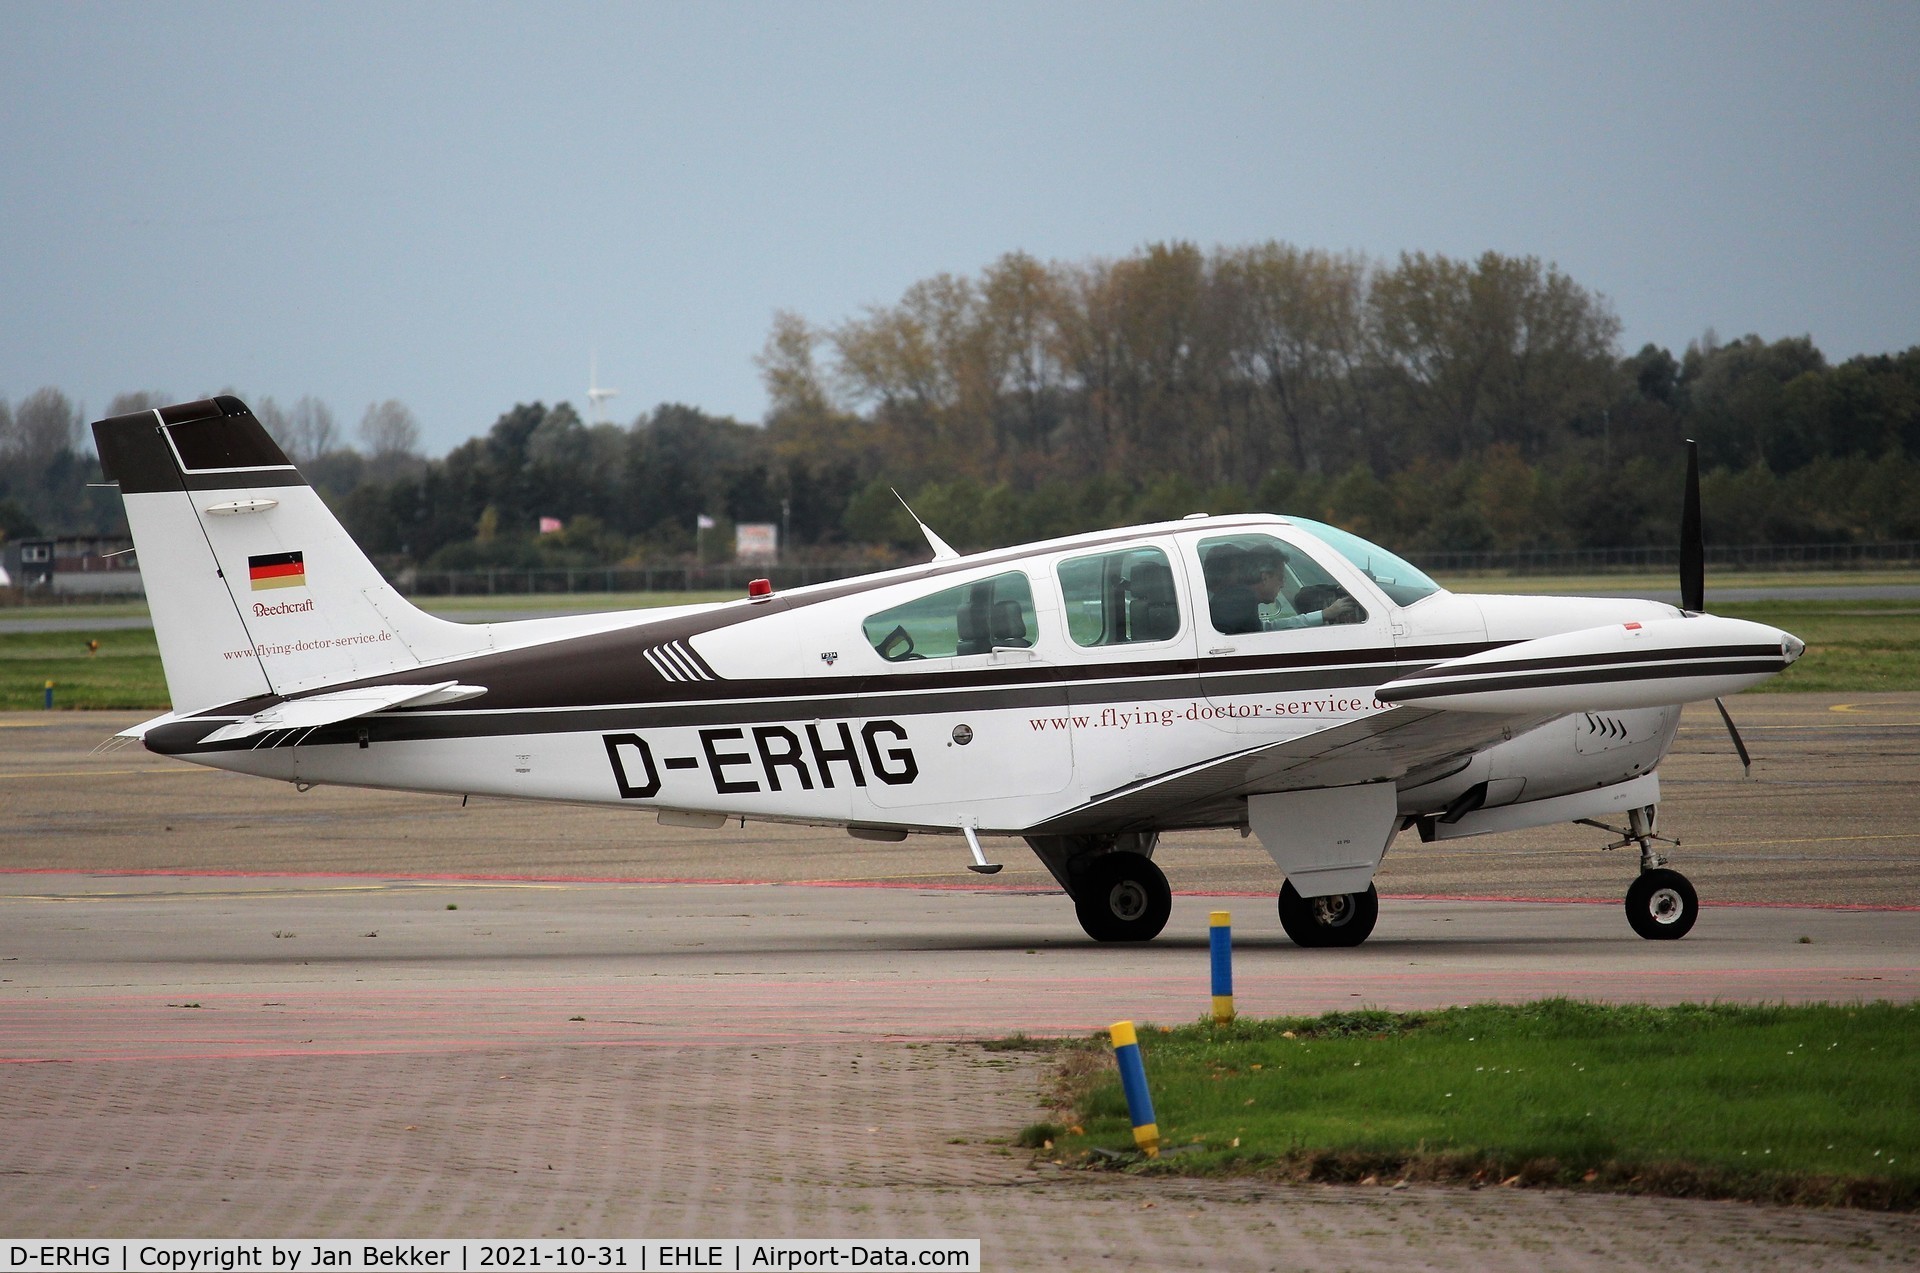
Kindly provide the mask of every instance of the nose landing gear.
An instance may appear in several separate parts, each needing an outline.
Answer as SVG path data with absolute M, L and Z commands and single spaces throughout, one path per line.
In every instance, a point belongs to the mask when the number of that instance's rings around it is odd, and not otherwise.
M 1604 847 L 1608 850 L 1634 846 L 1640 850 L 1640 873 L 1626 893 L 1625 906 L 1628 922 L 1640 937 L 1651 940 L 1678 940 L 1691 930 L 1698 916 L 1699 904 L 1695 889 L 1683 874 L 1667 868 L 1665 858 L 1654 846 L 1656 841 L 1678 847 L 1679 841 L 1655 835 L 1656 806 L 1630 809 L 1627 829 L 1585 819 L 1580 822 L 1620 835 L 1619 840 Z
M 1694 924 L 1699 906 L 1695 890 L 1685 876 L 1671 869 L 1657 868 L 1641 873 L 1629 888 L 1625 902 L 1628 921 L 1638 935 L 1648 940 L 1673 940 L 1684 936 Z

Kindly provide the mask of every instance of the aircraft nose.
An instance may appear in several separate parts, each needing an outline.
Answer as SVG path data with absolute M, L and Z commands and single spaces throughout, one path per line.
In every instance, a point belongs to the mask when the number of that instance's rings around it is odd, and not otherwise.
M 1798 660 L 1805 651 L 1806 645 L 1804 641 L 1789 633 L 1782 632 L 1781 647 L 1786 663 L 1790 665 Z

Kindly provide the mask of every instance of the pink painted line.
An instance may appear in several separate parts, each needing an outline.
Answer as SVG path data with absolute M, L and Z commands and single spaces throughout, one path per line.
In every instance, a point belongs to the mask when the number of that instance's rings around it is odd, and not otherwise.
M 1620 899 L 1539 896 L 1525 895 L 1494 895 L 1383 893 L 1381 898 L 1399 901 L 1475 902 L 1619 906 Z M 1702 900 L 1702 908 L 1733 909 L 1750 908 L 1890 912 L 1920 912 L 1920 905 L 1881 903 L 1852 903 Z
M 939 891 L 1041 896 L 1062 896 L 1055 886 L 1011 883 L 841 880 L 775 880 L 740 877 L 663 877 L 604 875 L 547 875 L 496 873 L 343 872 L 137 868 L 128 869 L 0 867 L 0 876 L 71 875 L 104 878 L 283 879 L 424 882 L 599 884 L 657 886 L 732 886 Z M 1618 906 L 1620 901 L 1612 898 L 1491 894 L 1384 893 L 1380 897 L 1399 901 L 1472 902 L 1515 904 Z M 1920 904 L 1703 900 L 1702 907 L 1793 909 L 1879 912 L 1920 912 Z M 1269 899 L 1276 891 L 1174 889 L 1174 897 Z
M 348 991 L 301 989 L 285 1002 L 271 1004 L 282 1018 L 296 1018 L 308 1010 L 338 1011 L 339 1002 L 359 1002 L 368 1018 L 389 1012 L 429 1015 L 433 1008 L 418 1008 L 416 1000 L 491 1001 L 495 1004 L 574 1002 L 588 999 L 616 1004 L 690 998 L 736 1008 L 760 996 L 770 1009 L 802 1016 L 809 1010 L 794 995 L 837 990 L 839 1001 L 890 998 L 923 1007 L 927 993 L 999 992 L 1003 985 L 990 977 L 916 977 L 870 981 L 849 978 L 752 981 L 729 976 L 723 988 L 707 975 L 684 981 L 661 981 L 637 987 L 610 985 L 526 985 L 519 987 L 370 987 Z M 1319 985 L 1365 985 L 1382 981 L 1506 981 L 1510 979 L 1646 979 L 1650 977 L 1867 977 L 1871 975 L 1920 975 L 1914 964 L 1823 964 L 1817 968 L 1778 966 L 1771 968 L 1542 968 L 1535 970 L 1441 970 L 1408 973 L 1358 968 L 1321 972 L 1261 972 L 1261 985 L 1288 987 Z M 1019 984 L 1035 991 L 1097 991 L 1119 987 L 1128 991 L 1183 991 L 1206 982 L 1206 969 L 1197 972 L 1151 977 L 1128 972 L 1094 977 L 1030 977 Z M 95 1009 L 125 1006 L 168 1015 L 193 1011 L 155 1002 L 160 995 L 64 995 L 39 1002 L 13 1002 L 0 1009 L 0 1021 L 35 1018 L 79 1004 Z M 229 1005 L 225 1008 L 205 1008 L 204 1013 L 269 1007 L 247 990 L 196 993 L 196 1003 Z M 833 1007 L 815 1010 L 830 1015 Z
M 533 1045 L 565 1047 L 648 1048 L 770 1046 L 834 1043 L 968 1043 L 998 1036 L 991 1030 L 970 1032 L 913 1034 L 894 1032 L 870 1034 L 748 1034 L 656 1040 L 624 1040 L 618 1041 L 478 1040 L 458 1044 L 262 1051 L 108 1054 L 68 1057 L 0 1058 L 0 1065 L 76 1065 L 200 1061 L 378 1057 L 515 1051 Z M 1109 1022 L 1104 1018 L 1080 1028 L 1022 1029 L 1028 1037 L 1071 1037 L 1103 1031 Z
M 810 888 L 864 888 L 969 892 L 1054 893 L 1059 890 L 1032 885 L 946 882 L 829 880 L 789 881 L 726 877 L 672 877 L 458 873 L 273 871 L 275 870 L 0 868 L 0 875 L 75 875 L 105 878 L 302 879 L 501 883 L 529 883 L 721 886 L 784 886 Z

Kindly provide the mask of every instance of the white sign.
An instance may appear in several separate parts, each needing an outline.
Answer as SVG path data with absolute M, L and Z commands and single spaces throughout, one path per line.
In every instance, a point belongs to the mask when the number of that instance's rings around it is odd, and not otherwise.
M 736 527 L 736 560 L 745 563 L 772 563 L 778 561 L 778 526 L 771 523 L 738 523 Z

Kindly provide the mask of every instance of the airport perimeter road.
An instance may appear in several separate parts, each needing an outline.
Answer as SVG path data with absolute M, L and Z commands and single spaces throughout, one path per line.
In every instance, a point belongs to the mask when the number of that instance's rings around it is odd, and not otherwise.
M 971 1043 L 995 1035 L 1091 1032 L 1117 1019 L 1189 1021 L 1207 1010 L 1206 912 L 1234 911 L 1239 1006 L 1253 1014 L 1570 995 L 1639 1000 L 1920 998 L 1920 913 L 1913 906 L 1920 695 L 1844 701 L 1777 695 L 1733 704 L 1762 762 L 1744 783 L 1711 714 L 1692 716 L 1667 772 L 1666 828 L 1689 840 L 1679 857 L 1709 897 L 1825 904 L 1712 906 L 1683 943 L 1644 943 L 1628 934 L 1617 900 L 1633 861 L 1593 851 L 1597 832 L 1397 848 L 1377 936 L 1359 951 L 1303 952 L 1279 934 L 1265 855 L 1232 836 L 1178 837 L 1164 853 L 1180 895 L 1167 936 L 1145 948 L 1098 947 L 1080 937 L 1065 899 L 1006 841 L 1008 871 L 987 885 L 964 872 L 958 844 L 866 845 L 834 833 L 760 827 L 705 833 L 665 829 L 631 814 L 286 787 L 193 769 L 133 750 L 95 757 L 86 750 L 124 720 L 62 714 L 0 720 L 0 1231 L 16 1235 L 979 1236 L 989 1268 L 1909 1268 L 1920 1264 L 1920 1223 L 1911 1217 L 1502 1190 L 1278 1188 L 1254 1182 L 1182 1182 L 1063 1171 L 1006 1146 L 1013 1131 L 1048 1114 L 1040 1059 Z

